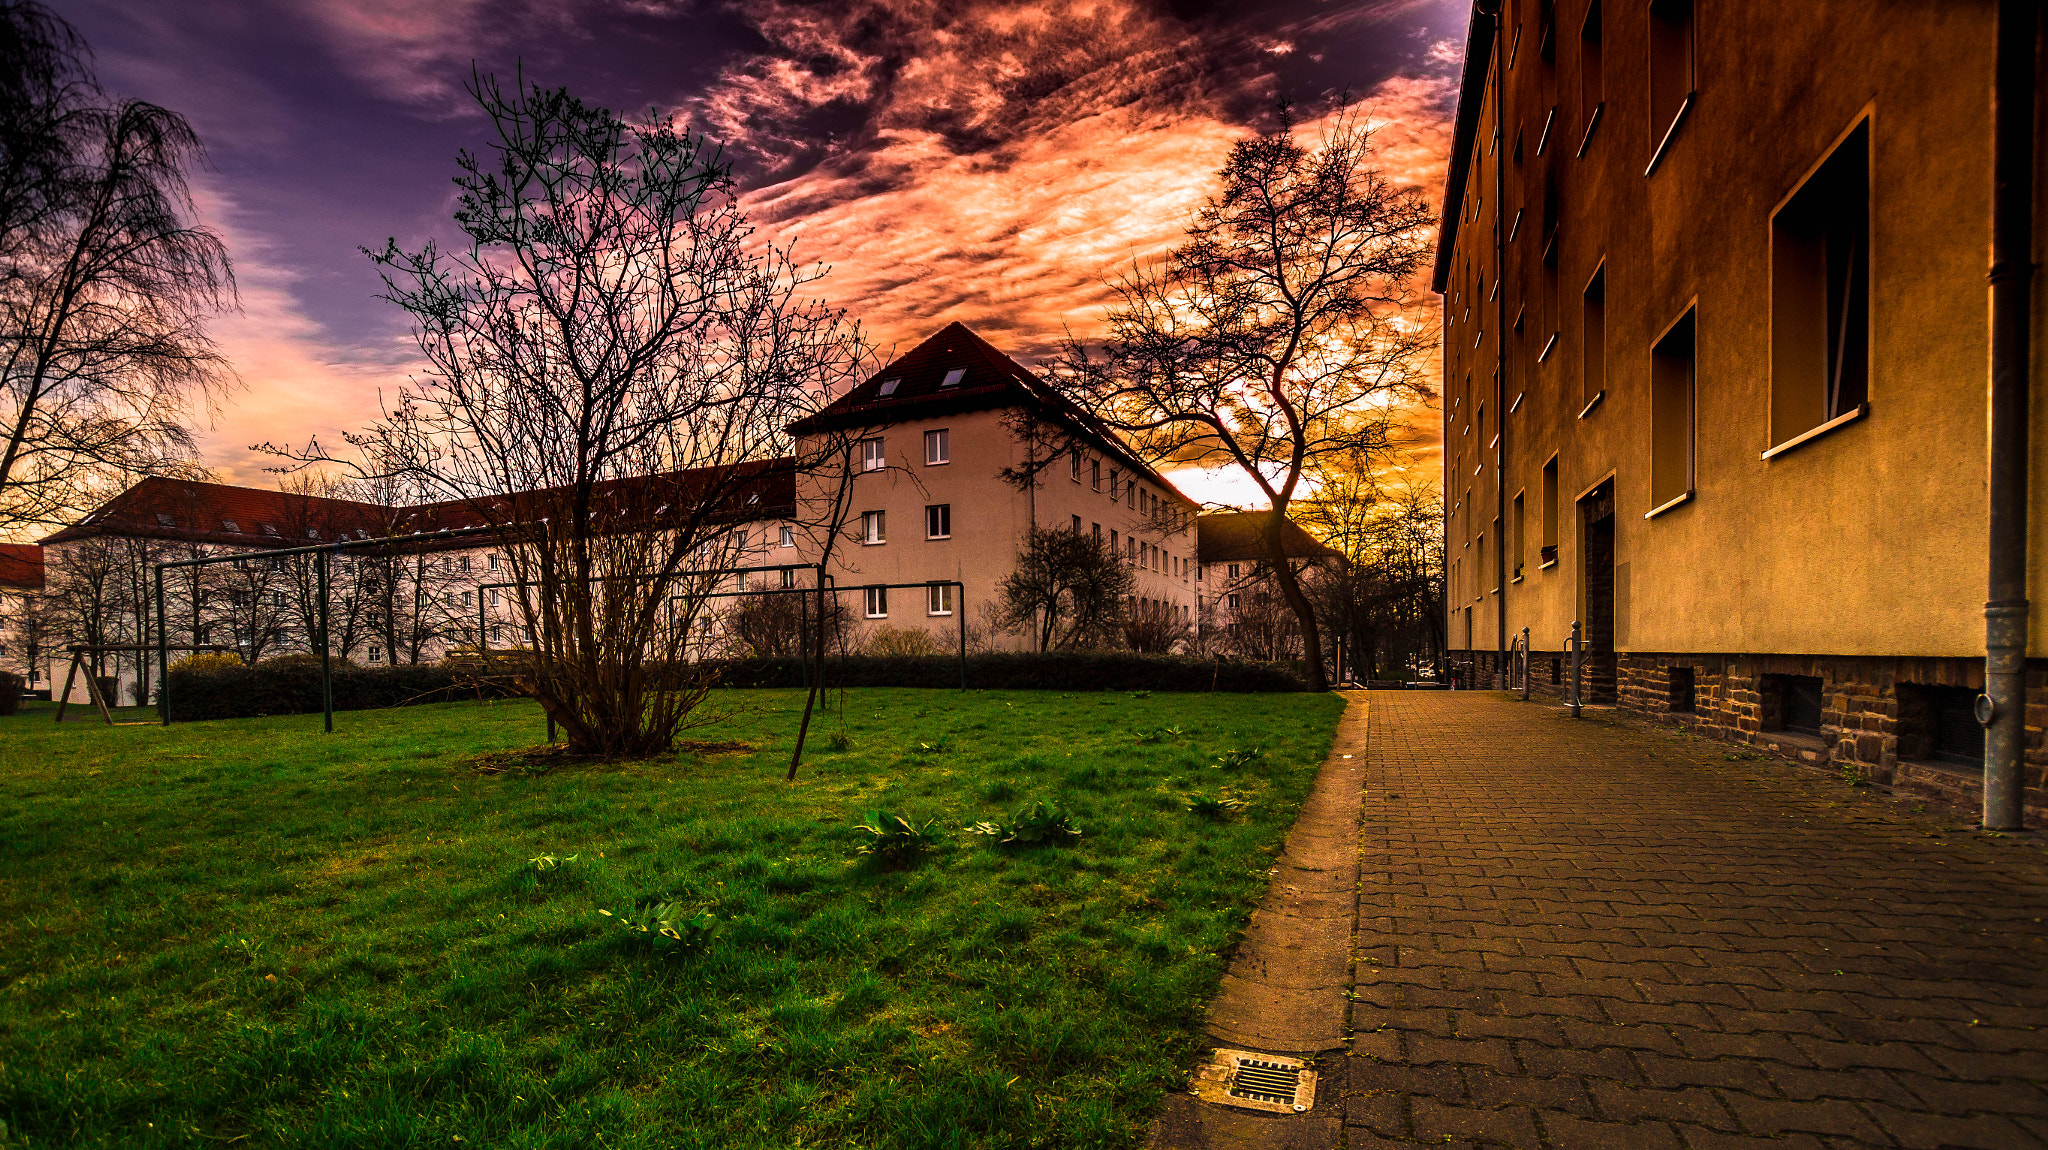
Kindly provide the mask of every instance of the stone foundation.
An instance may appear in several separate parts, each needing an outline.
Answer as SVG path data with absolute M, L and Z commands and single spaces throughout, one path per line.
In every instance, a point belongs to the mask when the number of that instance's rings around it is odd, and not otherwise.
M 1958 815 L 1974 820 L 1982 813 L 1981 768 L 1933 760 L 1920 700 L 1928 687 L 1983 689 L 1983 660 L 1975 658 L 1941 658 L 1623 653 L 1617 659 L 1616 698 L 1598 698 L 1589 657 L 1585 683 L 1587 705 L 1614 702 L 1626 711 L 1658 721 L 1675 723 L 1701 735 L 1732 742 L 1892 788 L 1895 793 L 1955 807 Z M 2048 659 L 2029 662 L 2025 808 L 2029 826 L 2048 826 Z M 1531 696 L 1555 703 L 1568 700 L 1571 662 L 1569 652 L 1531 652 Z M 1786 729 L 1785 684 L 1818 679 L 1821 707 L 1815 734 Z M 1493 651 L 1450 652 L 1454 673 L 1462 674 L 1461 688 L 1496 689 L 1496 657 Z M 1691 711 L 1673 709 L 1684 704 L 1683 676 L 1673 670 L 1691 668 Z M 1507 689 L 1520 690 L 1519 678 L 1511 675 Z

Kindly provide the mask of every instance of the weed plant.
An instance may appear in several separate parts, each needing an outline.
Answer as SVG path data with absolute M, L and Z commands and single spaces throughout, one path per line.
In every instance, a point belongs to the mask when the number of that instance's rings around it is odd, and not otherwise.
M 1131 1147 L 1197 1056 L 1202 1014 L 1328 744 L 1340 700 L 1313 695 L 1107 695 L 870 689 L 845 696 L 846 742 L 810 757 L 796 787 L 782 782 L 803 698 L 795 691 L 720 692 L 745 712 L 696 735 L 753 749 L 607 767 L 565 765 L 543 774 L 480 774 L 470 762 L 539 742 L 544 718 L 527 702 L 456 703 L 346 714 L 323 736 L 318 715 L 127 727 L 51 723 L 47 703 L 0 721 L 0 1103 L 7 1145 L 137 1147 Z M 999 849 L 958 840 L 913 868 L 876 867 L 857 855 L 863 811 L 908 811 L 946 827 L 1006 820 L 1041 800 L 1087 833 L 1058 848 Z M 1225 821 L 1189 817 L 1178 795 L 1225 748 L 1264 746 L 1263 768 L 1229 780 L 1254 805 Z M 1178 742 L 1133 746 L 1130 731 L 1173 724 L 1186 731 Z

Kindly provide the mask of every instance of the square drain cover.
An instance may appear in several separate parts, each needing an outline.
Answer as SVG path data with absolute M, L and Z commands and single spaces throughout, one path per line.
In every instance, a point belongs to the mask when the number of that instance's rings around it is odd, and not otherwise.
M 1303 1113 L 1313 1106 L 1316 1073 L 1299 1059 L 1242 1050 L 1216 1049 L 1210 1061 L 1198 1070 L 1190 1091 L 1210 1103 L 1275 1113 Z

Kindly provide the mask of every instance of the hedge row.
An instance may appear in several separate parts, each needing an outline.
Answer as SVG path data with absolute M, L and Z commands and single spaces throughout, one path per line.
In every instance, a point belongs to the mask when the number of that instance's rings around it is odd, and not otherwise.
M 1214 661 L 1187 657 L 1108 653 L 993 653 L 968 656 L 967 685 L 977 689 L 1011 689 L 1287 692 L 1305 689 L 1297 669 L 1287 664 Z M 184 721 L 309 713 L 322 710 L 320 670 L 316 661 L 289 660 L 252 666 L 173 667 L 168 676 L 171 720 Z M 339 663 L 332 672 L 335 710 L 360 710 L 477 697 L 464 669 L 440 666 L 389 666 L 369 668 Z M 902 687 L 953 688 L 961 685 L 958 656 L 852 656 L 827 659 L 824 682 L 829 687 Z M 710 662 L 722 686 L 752 688 L 804 686 L 803 665 L 796 658 L 765 658 Z
M 1121 690 L 1259 692 L 1291 692 L 1306 689 L 1298 669 L 1291 664 L 1218 661 L 1191 657 L 1114 652 L 1076 652 L 1030 653 L 1002 652 L 967 656 L 967 685 L 974 689 L 1051 689 L 1071 691 Z M 957 656 L 856 656 L 827 658 L 823 682 L 829 687 L 898 687 L 955 688 L 961 684 L 960 663 Z M 733 687 L 803 687 L 803 665 L 796 658 L 759 658 L 716 662 L 722 685 Z
M 213 668 L 172 668 L 168 674 L 170 719 L 183 721 L 310 713 L 322 711 L 320 667 L 311 660 Z M 356 710 L 476 698 L 476 688 L 465 683 L 462 671 L 440 666 L 389 666 L 369 668 L 337 663 L 331 675 L 335 710 Z

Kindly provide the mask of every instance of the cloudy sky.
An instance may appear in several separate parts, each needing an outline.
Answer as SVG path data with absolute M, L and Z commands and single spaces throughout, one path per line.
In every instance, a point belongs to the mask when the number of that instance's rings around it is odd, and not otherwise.
M 269 485 L 246 445 L 361 426 L 415 358 L 403 314 L 375 297 L 379 284 L 360 248 L 449 237 L 455 152 L 482 143 L 483 125 L 463 89 L 473 68 L 554 86 L 617 109 L 670 108 L 725 147 L 740 173 L 750 214 L 764 231 L 833 266 L 820 292 L 864 320 L 884 345 L 906 347 L 950 320 L 964 321 L 1029 365 L 1067 326 L 1084 335 L 1097 328 L 1104 278 L 1172 243 L 1232 140 L 1259 126 L 1282 97 L 1313 109 L 1344 93 L 1376 110 L 1385 167 L 1432 190 L 1441 169 L 1466 6 L 1457 0 L 1294 0 L 1236 5 L 1184 0 L 826 2 L 643 0 L 51 0 L 91 41 L 106 86 L 183 112 L 207 142 L 213 167 L 196 181 L 206 221 L 230 242 L 244 305 L 213 328 L 246 386 L 206 432 L 206 457 L 229 479 Z

